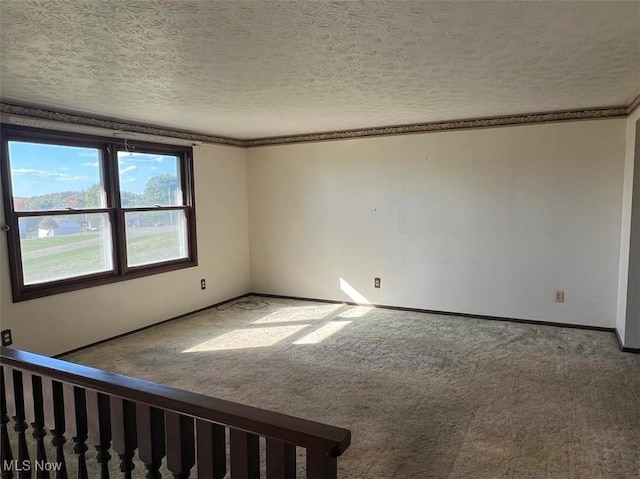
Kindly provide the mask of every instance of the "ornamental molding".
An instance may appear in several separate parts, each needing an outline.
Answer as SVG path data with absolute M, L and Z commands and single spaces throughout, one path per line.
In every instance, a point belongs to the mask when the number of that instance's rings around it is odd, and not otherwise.
M 95 118 L 82 115 L 51 110 L 46 109 L 0 102 L 0 114 L 8 114 L 73 124 L 102 128 L 111 130 L 182 139 L 197 142 L 204 142 L 224 145 L 241 146 L 245 146 L 244 141 L 236 139 L 196 133 L 126 122 L 117 120 Z
M 635 111 L 639 106 L 640 108 L 640 95 L 638 95 L 630 104 L 627 108 L 627 115 L 629 115 Z
M 627 107 L 612 107 L 600 109 L 518 115 L 490 118 L 435 122 L 375 128 L 358 129 L 325 133 L 297 135 L 249 140 L 245 140 L 245 146 L 249 147 L 284 144 L 333 140 L 342 139 L 397 135 L 456 130 L 484 128 L 576 120 L 584 120 L 623 117 L 627 116 Z
M 117 120 L 103 119 L 46 109 L 0 102 L 0 113 L 95 127 L 113 130 L 182 139 L 191 141 L 242 147 L 253 147 L 311 142 L 398 135 L 468 129 L 472 129 L 578 120 L 587 120 L 626 117 L 640 106 L 640 94 L 629 105 L 603 108 L 527 114 L 478 119 L 470 119 L 368 128 L 252 139 L 237 139 L 125 122 Z

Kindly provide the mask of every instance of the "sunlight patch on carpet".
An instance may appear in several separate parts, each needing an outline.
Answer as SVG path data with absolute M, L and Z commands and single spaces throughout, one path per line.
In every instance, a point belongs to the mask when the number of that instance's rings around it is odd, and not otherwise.
M 353 321 L 332 321 L 325 324 L 311 333 L 298 340 L 293 343 L 298 345 L 307 344 L 317 344 L 327 339 L 335 334 Z
M 328 305 L 308 306 L 286 307 L 272 313 L 252 322 L 252 324 L 262 324 L 288 322 L 295 322 L 320 320 L 334 313 L 345 305 L 340 304 L 330 304 Z
M 263 328 L 258 328 L 238 329 L 221 335 L 201 343 L 183 351 L 183 353 L 201 352 L 227 350 L 250 348 L 268 347 L 276 344 L 290 336 L 307 327 L 307 325 L 292 325 L 290 326 L 275 326 Z
M 362 317 L 366 315 L 377 308 L 370 306 L 352 306 L 345 311 L 340 313 L 337 317 L 348 318 L 357 318 Z

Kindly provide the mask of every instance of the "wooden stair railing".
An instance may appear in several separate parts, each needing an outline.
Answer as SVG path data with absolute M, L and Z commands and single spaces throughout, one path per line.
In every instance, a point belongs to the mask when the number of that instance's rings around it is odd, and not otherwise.
M 121 476 L 130 479 L 135 453 L 146 468 L 146 479 L 159 478 L 162 461 L 175 478 L 188 478 L 194 465 L 199 479 L 296 478 L 296 446 L 306 449 L 306 477 L 313 479 L 337 478 L 337 459 L 350 445 L 350 434 L 348 430 L 153 383 L 23 351 L 1 347 L 0 383 L 2 399 L 0 403 L 1 478 L 65 479 L 69 477 L 88 478 L 87 459 L 96 460 L 100 479 L 109 479 L 109 459 L 119 460 Z M 37 467 L 29 455 L 26 436 L 29 426 L 36 445 L 36 461 L 57 463 L 56 472 Z M 73 452 L 77 457 L 77 470 L 67 471 L 63 447 L 68 437 L 73 441 Z M 17 451 L 11 451 L 8 429 L 11 418 L 18 436 Z M 55 449 L 54 457 L 47 458 L 43 443 L 48 439 Z M 261 453 L 260 438 L 264 438 L 266 444 Z M 17 467 L 25 462 L 35 467 Z

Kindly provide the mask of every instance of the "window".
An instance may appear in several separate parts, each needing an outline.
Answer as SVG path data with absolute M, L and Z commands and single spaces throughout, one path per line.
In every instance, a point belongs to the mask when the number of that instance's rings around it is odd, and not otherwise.
M 14 302 L 183 268 L 197 265 L 192 160 L 192 151 L 190 147 L 109 139 L 92 136 L 2 125 L 2 181 Z

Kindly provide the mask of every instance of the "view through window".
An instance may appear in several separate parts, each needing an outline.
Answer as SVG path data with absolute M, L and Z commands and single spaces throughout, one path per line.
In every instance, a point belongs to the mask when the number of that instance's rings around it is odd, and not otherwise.
M 196 265 L 195 228 L 192 179 L 191 148 L 154 144 L 116 144 L 111 140 L 66 133 L 45 132 L 22 128 L 3 126 L 3 189 L 7 221 L 14 300 L 20 300 Z

